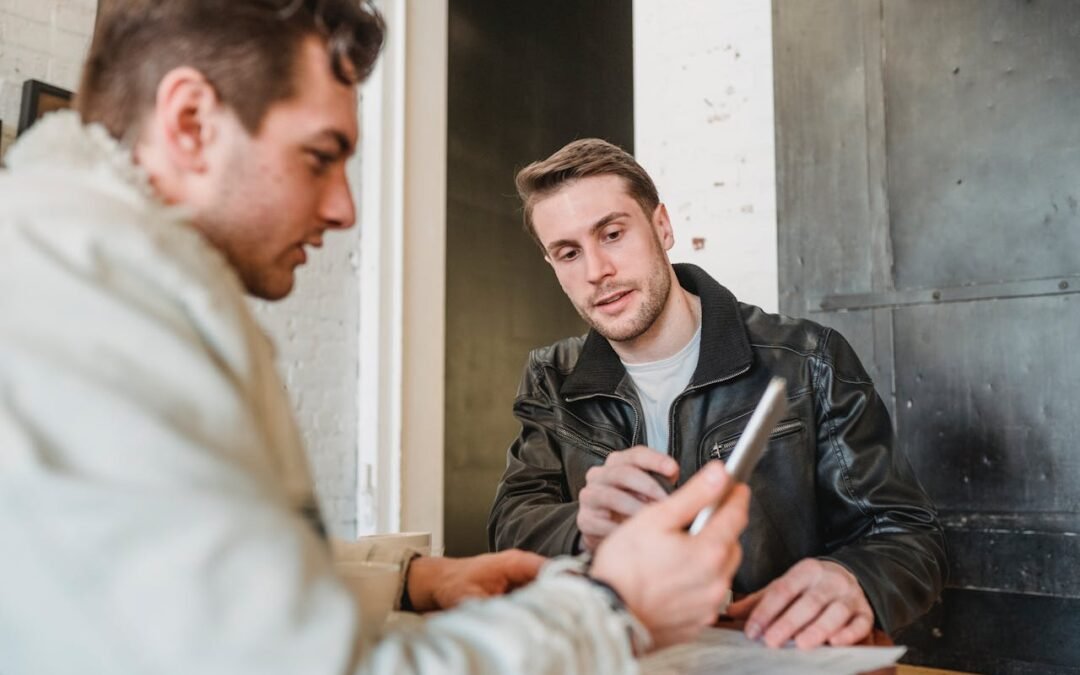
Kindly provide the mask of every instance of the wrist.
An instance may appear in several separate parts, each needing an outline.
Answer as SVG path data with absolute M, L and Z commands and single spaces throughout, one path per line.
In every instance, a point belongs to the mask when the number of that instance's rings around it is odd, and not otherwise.
M 620 621 L 625 628 L 630 648 L 635 657 L 649 653 L 653 645 L 652 635 L 648 629 L 624 601 L 621 591 L 614 586 L 609 578 L 602 574 L 597 575 L 592 565 L 593 557 L 587 553 L 574 557 L 563 557 L 550 560 L 545 568 L 544 575 L 555 575 L 566 574 L 579 577 L 587 581 L 590 587 L 603 598 L 613 617 Z
M 416 556 L 407 565 L 402 606 L 408 606 L 412 611 L 425 612 L 437 609 L 434 593 L 437 579 L 440 575 L 439 566 L 446 560 L 422 556 Z

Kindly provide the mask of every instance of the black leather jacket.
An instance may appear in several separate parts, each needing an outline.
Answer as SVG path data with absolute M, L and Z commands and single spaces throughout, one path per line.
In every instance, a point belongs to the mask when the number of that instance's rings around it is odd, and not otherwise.
M 946 566 L 945 544 L 934 506 L 916 479 L 905 456 L 893 448 L 894 435 L 888 413 L 854 351 L 838 333 L 811 322 L 774 315 L 736 301 L 731 293 L 694 265 L 674 265 L 681 285 L 702 300 L 700 359 L 690 384 L 672 405 L 668 452 L 679 462 L 682 483 L 712 457 L 727 458 L 771 377 L 782 376 L 788 381 L 789 415 L 777 425 L 768 449 L 750 480 L 752 499 L 749 524 L 743 536 L 744 559 L 733 584 L 735 592 L 757 591 L 805 557 L 828 558 L 848 568 L 859 579 L 881 627 L 892 633 L 926 612 L 941 592 Z M 578 540 L 577 497 L 589 468 L 602 464 L 609 453 L 642 443 L 645 433 L 642 410 L 633 384 L 609 343 L 594 331 L 583 337 L 566 339 L 531 353 L 513 410 L 523 429 L 508 451 L 508 463 L 489 518 L 489 541 L 493 550 L 519 547 L 550 556 L 575 552 Z

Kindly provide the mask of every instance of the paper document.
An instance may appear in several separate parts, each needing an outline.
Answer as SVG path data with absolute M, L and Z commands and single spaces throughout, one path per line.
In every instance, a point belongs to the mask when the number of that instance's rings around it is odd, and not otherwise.
M 770 650 L 762 643 L 749 640 L 740 630 L 710 628 L 694 643 L 667 648 L 646 657 L 640 661 L 642 675 L 707 675 L 733 673 L 744 675 L 766 674 L 777 675 L 838 675 L 859 673 L 891 666 L 902 656 L 906 647 L 824 647 L 812 650 L 800 650 L 793 646 Z

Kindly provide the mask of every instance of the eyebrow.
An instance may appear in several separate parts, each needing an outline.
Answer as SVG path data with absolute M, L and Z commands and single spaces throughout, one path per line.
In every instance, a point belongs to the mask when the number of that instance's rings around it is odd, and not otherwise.
M 620 218 L 627 218 L 630 214 L 623 212 L 611 212 L 598 220 L 590 227 L 589 234 L 593 235 L 611 222 Z M 562 246 L 572 246 L 576 244 L 575 240 L 567 239 L 562 239 L 552 242 L 546 249 L 549 254 L 552 253 Z

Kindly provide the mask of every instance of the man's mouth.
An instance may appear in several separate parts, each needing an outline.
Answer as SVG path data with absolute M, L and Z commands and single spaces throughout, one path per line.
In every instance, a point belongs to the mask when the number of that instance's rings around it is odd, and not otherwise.
M 611 293 L 610 293 L 602 297 L 594 302 L 594 306 L 600 307 L 604 307 L 616 304 L 633 291 L 631 290 L 623 290 Z

